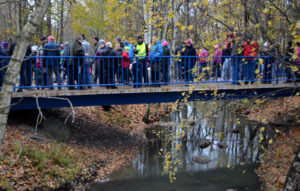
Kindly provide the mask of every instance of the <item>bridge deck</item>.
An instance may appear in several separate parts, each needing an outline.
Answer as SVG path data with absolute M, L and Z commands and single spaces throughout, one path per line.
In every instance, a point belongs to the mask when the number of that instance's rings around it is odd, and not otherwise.
M 152 87 L 148 86 L 139 88 L 134 88 L 131 86 L 120 86 L 116 89 L 106 89 L 106 87 L 92 86 L 92 89 L 82 90 L 70 90 L 66 87 L 61 90 L 50 90 L 46 89 L 42 90 L 34 90 L 19 92 L 13 92 L 13 98 L 28 97 L 32 97 L 36 96 L 40 97 L 71 96 L 101 95 L 118 94 L 126 94 L 149 93 L 157 93 L 178 92 L 182 92 L 189 91 L 192 87 L 194 91 L 212 91 L 216 90 L 220 91 L 233 90 L 246 90 L 269 89 L 275 89 L 296 88 L 300 86 L 300 83 L 297 83 L 297 85 L 290 83 L 266 84 L 258 84 L 258 83 L 243 85 L 235 85 L 228 83 L 196 83 L 192 84 L 188 87 L 184 84 L 175 84 L 163 85 L 160 87 Z

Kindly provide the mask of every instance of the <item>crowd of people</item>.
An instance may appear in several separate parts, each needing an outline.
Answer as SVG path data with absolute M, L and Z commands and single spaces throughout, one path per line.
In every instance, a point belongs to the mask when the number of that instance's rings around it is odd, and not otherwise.
M 278 51 L 274 45 L 269 41 L 265 42 L 261 48 L 253 39 L 251 35 L 246 36 L 246 40 L 242 45 L 235 42 L 236 37 L 234 33 L 228 33 L 223 47 L 219 44 L 214 45 L 214 53 L 211 60 L 207 51 L 203 45 L 195 48 L 191 39 L 188 39 L 180 44 L 172 56 L 170 47 L 166 40 L 159 41 L 155 35 L 152 39 L 152 45 L 146 44 L 142 36 L 138 36 L 136 44 L 133 45 L 126 41 L 122 41 L 120 37 L 116 37 L 115 48 L 113 50 L 112 43 L 105 40 L 101 40 L 97 37 L 93 38 L 93 47 L 84 34 L 77 36 L 73 42 L 66 42 L 62 45 L 58 45 L 53 36 L 40 38 L 40 46 L 28 46 L 26 52 L 24 61 L 21 67 L 20 80 L 18 92 L 28 88 L 32 89 L 32 87 L 54 89 L 54 86 L 58 88 L 67 87 L 71 90 L 91 88 L 94 85 L 102 85 L 112 89 L 116 88 L 116 84 L 133 85 L 138 88 L 144 85 L 158 86 L 168 84 L 171 80 L 182 81 L 188 83 L 192 82 L 196 78 L 203 80 L 209 80 L 227 82 L 231 82 L 238 85 L 242 81 L 246 83 L 254 83 L 258 75 L 262 73 L 262 83 L 271 83 L 274 76 L 274 67 L 276 62 L 282 62 L 289 63 L 293 66 L 299 67 L 300 63 L 299 59 L 300 55 L 300 42 L 296 43 L 298 49 L 294 50 L 292 42 L 288 42 L 287 53 L 283 60 L 278 57 Z M 1 44 L 0 51 L 0 67 L 9 64 L 9 57 L 13 54 L 15 43 L 10 45 L 6 40 Z M 290 66 L 285 69 L 286 82 L 291 82 L 294 75 L 298 81 L 300 78 L 299 72 L 293 72 Z M 3 82 L 5 69 L 0 70 L 0 88 Z M 295 50 L 299 58 L 293 60 L 292 56 Z M 276 66 L 278 71 L 278 63 Z

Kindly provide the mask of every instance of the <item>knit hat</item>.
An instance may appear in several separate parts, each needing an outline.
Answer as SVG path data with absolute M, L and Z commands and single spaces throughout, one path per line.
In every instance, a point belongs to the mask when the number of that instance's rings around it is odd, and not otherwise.
M 161 44 L 164 46 L 168 46 L 168 42 L 166 41 L 165 41 Z
M 121 37 L 117 37 L 116 40 L 120 42 L 121 42 Z
M 94 37 L 94 40 L 99 41 L 99 38 L 98 37 Z
M 49 36 L 48 39 L 50 41 L 54 41 L 56 39 L 52 36 Z
M 9 44 L 7 41 L 3 41 L 3 43 L 1 44 L 4 49 L 7 49 Z
M 191 39 L 188 39 L 187 42 L 187 44 L 191 44 L 192 43 Z
M 136 38 L 138 39 L 142 39 L 144 38 L 140 35 Z
M 105 45 L 105 41 L 104 40 L 100 40 L 99 43 L 100 44 L 101 44 Z

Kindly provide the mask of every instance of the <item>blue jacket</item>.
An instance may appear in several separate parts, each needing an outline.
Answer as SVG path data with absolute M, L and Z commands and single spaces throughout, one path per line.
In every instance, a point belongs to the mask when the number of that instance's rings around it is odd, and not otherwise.
M 160 40 L 159 40 L 152 46 L 150 55 L 151 57 L 151 61 L 152 61 L 156 58 L 157 62 L 158 61 L 162 58 L 160 57 L 163 56 L 163 48 L 161 44 Z M 160 58 L 157 59 L 157 57 L 158 57 Z
M 56 56 L 59 58 L 49 58 L 46 60 L 46 64 L 57 64 L 59 62 L 61 54 L 60 56 L 60 49 L 59 45 L 55 43 L 52 41 L 48 42 L 48 43 L 44 45 L 44 51 L 43 56 Z

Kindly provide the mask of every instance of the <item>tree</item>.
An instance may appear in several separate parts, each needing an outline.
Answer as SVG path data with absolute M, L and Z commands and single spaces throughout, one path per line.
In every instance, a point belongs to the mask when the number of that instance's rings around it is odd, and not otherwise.
M 1 92 L 0 93 L 0 152 L 1 150 L 4 134 L 6 128 L 8 116 L 10 109 L 11 99 L 14 88 L 16 84 L 18 75 L 19 75 L 22 62 L 23 62 L 27 46 L 36 32 L 42 21 L 46 13 L 49 4 L 49 0 L 40 0 L 35 3 L 36 7 L 27 23 L 23 28 L 20 34 L 20 37 L 16 43 L 15 49 L 10 61 L 10 63 L 5 74 L 5 77 Z

